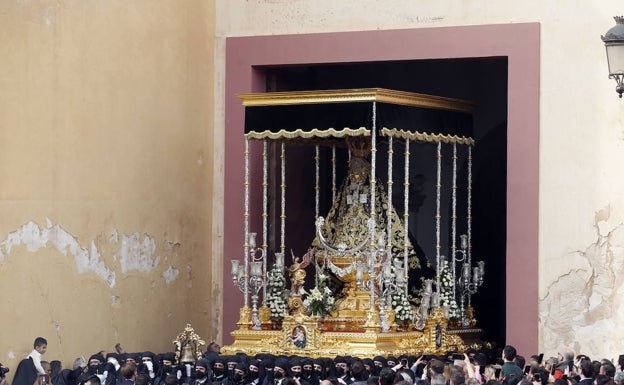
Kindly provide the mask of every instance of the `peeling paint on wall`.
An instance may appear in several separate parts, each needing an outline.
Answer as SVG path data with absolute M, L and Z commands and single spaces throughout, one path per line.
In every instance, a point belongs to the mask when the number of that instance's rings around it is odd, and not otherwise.
M 53 225 L 48 219 L 47 228 L 42 228 L 34 222 L 30 221 L 21 226 L 15 231 L 8 234 L 7 238 L 0 243 L 0 248 L 2 255 L 0 262 L 7 255 L 11 253 L 11 249 L 16 246 L 25 245 L 28 251 L 35 252 L 49 245 L 55 248 L 64 255 L 68 256 L 68 253 L 73 256 L 79 273 L 84 273 L 90 270 L 107 283 L 109 287 L 114 287 L 116 282 L 115 272 L 105 266 L 93 241 L 91 243 L 90 252 L 85 248 L 81 247 L 77 239 L 58 225 Z
M 179 270 L 172 266 L 168 266 L 170 267 L 163 273 L 163 276 L 167 284 L 169 284 L 173 282 L 178 276 L 180 272 L 179 271 Z
M 543 345 L 556 349 L 566 345 L 578 351 L 591 351 L 599 354 L 621 350 L 620 342 L 624 335 L 624 331 L 616 335 L 596 333 L 596 330 L 621 330 L 617 325 L 624 323 L 624 281 L 618 278 L 624 274 L 624 225 L 620 224 L 605 232 L 605 223 L 609 217 L 609 208 L 597 212 L 595 222 L 597 237 L 596 242 L 587 246 L 585 250 L 579 250 L 569 254 L 559 267 L 566 267 L 563 271 L 553 276 L 544 296 L 540 300 L 539 318 L 543 336 Z
M 119 252 L 120 258 L 120 262 L 122 273 L 126 273 L 131 270 L 137 270 L 143 272 L 147 272 L 151 271 L 158 266 L 159 258 L 152 259 L 156 248 L 154 239 L 148 235 L 145 235 L 142 240 L 137 232 L 129 236 L 122 235 L 121 248 Z
M 55 225 L 48 218 L 46 227 L 41 227 L 33 221 L 27 222 L 14 231 L 8 234 L 4 240 L 0 242 L 0 262 L 9 256 L 14 247 L 25 246 L 28 251 L 32 253 L 49 246 L 53 247 L 64 255 L 72 255 L 79 273 L 93 272 L 111 288 L 116 287 L 116 274 L 115 269 L 106 265 L 96 245 L 95 239 L 91 241 L 88 248 L 81 246 L 76 237 L 68 232 L 59 225 Z M 131 235 L 122 234 L 120 250 L 112 257 L 113 261 L 119 260 L 122 275 L 134 270 L 146 273 L 154 270 L 159 266 L 160 256 L 153 257 L 156 251 L 156 243 L 153 237 L 146 234 L 142 236 L 137 232 Z M 174 282 L 179 275 L 179 271 L 173 266 L 169 266 L 162 276 L 168 285 Z M 108 238 L 110 244 L 119 244 L 119 236 L 116 229 Z M 164 242 L 171 250 L 173 245 L 180 245 L 170 242 Z M 115 303 L 120 300 L 113 298 L 111 302 Z

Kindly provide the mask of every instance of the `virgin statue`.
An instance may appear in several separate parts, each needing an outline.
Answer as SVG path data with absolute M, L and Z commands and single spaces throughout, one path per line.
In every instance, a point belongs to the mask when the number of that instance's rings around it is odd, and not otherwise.
M 371 164 L 366 158 L 370 150 L 359 141 L 356 148 L 352 138 L 350 143 L 351 155 L 348 166 L 348 174 L 338 192 L 321 228 L 324 239 L 336 249 L 349 250 L 356 248 L 364 242 L 368 245 L 377 244 L 377 240 L 366 240 L 369 236 L 368 222 L 371 217 L 374 221 L 376 238 L 382 237 L 385 245 L 389 245 L 393 258 L 403 260 L 407 252 L 407 257 L 411 288 L 409 293 L 416 296 L 415 288 L 421 286 L 420 276 L 423 272 L 423 266 L 428 264 L 422 253 L 417 253 L 408 237 L 405 243 L 405 229 L 402 219 L 393 207 L 388 212 L 388 196 L 381 183 L 371 183 Z M 311 245 L 316 249 L 317 259 L 341 281 L 347 284 L 342 294 L 354 293 L 355 269 L 354 262 L 366 263 L 366 256 L 359 252 L 349 253 L 340 253 L 324 248 L 317 234 Z M 371 214 L 371 188 L 375 193 L 375 209 Z M 392 218 L 390 226 L 388 218 Z

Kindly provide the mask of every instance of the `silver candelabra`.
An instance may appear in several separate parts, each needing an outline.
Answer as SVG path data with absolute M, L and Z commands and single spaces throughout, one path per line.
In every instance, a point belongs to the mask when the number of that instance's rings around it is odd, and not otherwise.
M 387 307 L 388 297 L 403 290 L 405 285 L 405 270 L 402 265 L 402 261 L 397 259 L 393 260 L 391 252 L 386 248 L 385 241 L 380 235 L 376 247 L 372 247 L 367 253 L 366 264 L 358 263 L 356 266 L 356 281 L 358 289 L 364 288 L 370 291 L 379 298 L 379 313 L 381 328 L 381 332 L 387 332 L 391 329 L 388 322 Z M 365 271 L 368 275 L 368 280 L 364 281 L 364 275 Z M 392 269 L 394 265 L 394 274 Z
M 266 251 L 262 248 L 256 246 L 256 233 L 248 233 L 248 243 L 245 248 L 247 253 L 244 257 L 244 264 L 242 267 L 239 260 L 231 260 L 232 265 L 231 272 L 234 285 L 237 286 L 244 296 L 245 307 L 248 307 L 248 299 L 251 295 L 252 309 L 252 330 L 261 330 L 261 323 L 258 311 L 258 294 L 260 289 L 266 285 L 266 276 L 265 265 Z
M 466 316 L 466 305 L 471 306 L 471 296 L 475 294 L 483 283 L 485 261 L 481 261 L 477 262 L 477 266 L 472 266 L 472 261 L 470 253 L 468 251 L 468 236 L 464 234 L 460 236 L 460 249 L 454 251 L 452 258 L 452 272 L 454 279 L 454 298 L 457 298 L 456 287 L 460 289 L 460 313 L 462 326 L 467 327 L 470 323 Z M 456 279 L 456 263 L 461 263 L 461 275 Z

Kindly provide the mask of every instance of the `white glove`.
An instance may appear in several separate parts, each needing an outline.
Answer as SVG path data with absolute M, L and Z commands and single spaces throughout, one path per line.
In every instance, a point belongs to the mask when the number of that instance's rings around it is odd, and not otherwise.
M 151 361 L 146 361 L 145 364 L 149 372 L 153 372 L 153 362 Z
M 101 384 L 105 384 L 108 375 L 108 371 L 104 371 L 104 373 L 102 374 L 98 374 L 97 376 L 100 380 Z
M 186 375 L 189 379 L 191 376 L 191 365 L 189 364 L 185 364 L 186 370 Z
M 180 380 L 182 375 L 182 374 L 181 370 L 177 370 L 176 375 L 177 379 Z
M 120 366 L 118 360 L 113 357 L 109 357 L 108 362 L 113 364 L 116 370 L 119 370 Z

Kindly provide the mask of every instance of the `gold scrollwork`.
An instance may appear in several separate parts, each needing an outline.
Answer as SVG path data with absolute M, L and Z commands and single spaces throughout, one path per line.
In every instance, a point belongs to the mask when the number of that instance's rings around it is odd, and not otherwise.
M 305 306 L 300 296 L 292 296 L 288 298 L 288 305 L 290 310 L 293 315 L 301 315 L 303 314 L 305 310 Z
M 195 331 L 190 324 L 187 324 L 185 328 L 173 341 L 175 348 L 176 359 L 180 361 L 191 362 L 195 362 L 202 355 L 201 348 L 206 343 Z

